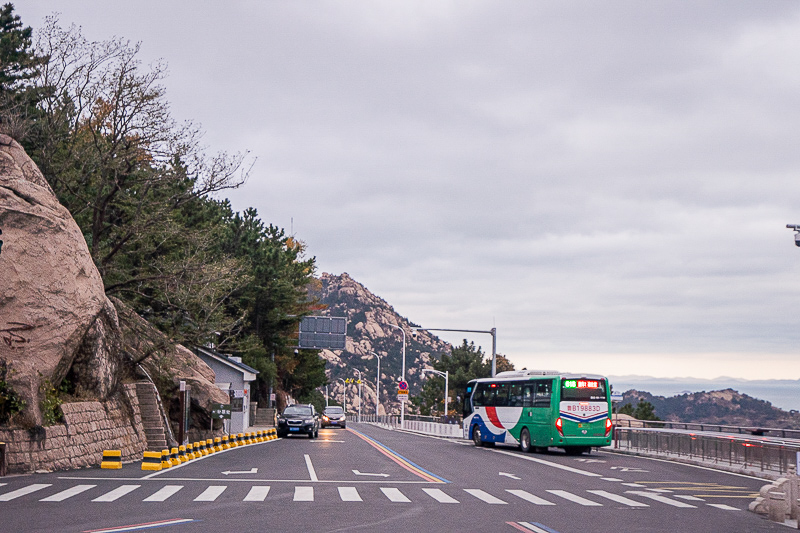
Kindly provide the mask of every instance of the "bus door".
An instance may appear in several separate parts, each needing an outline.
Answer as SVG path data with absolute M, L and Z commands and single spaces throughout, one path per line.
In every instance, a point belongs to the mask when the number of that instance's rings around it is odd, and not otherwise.
M 531 438 L 533 446 L 548 446 L 552 444 L 552 428 L 553 412 L 551 407 L 552 389 L 553 379 L 546 380 L 534 380 L 530 385 L 533 393 L 531 413 L 530 418 L 532 427 L 531 434 Z

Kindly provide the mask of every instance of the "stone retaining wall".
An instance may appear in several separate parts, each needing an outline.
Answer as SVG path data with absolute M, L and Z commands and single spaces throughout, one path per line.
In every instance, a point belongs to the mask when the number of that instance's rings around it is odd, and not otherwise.
M 135 385 L 125 385 L 123 392 L 116 399 L 103 402 L 94 401 L 62 404 L 61 409 L 64 416 L 65 424 L 44 427 L 39 430 L 0 430 L 0 440 L 7 443 L 6 454 L 8 473 L 21 473 L 37 471 L 50 471 L 99 465 L 102 461 L 102 450 L 121 450 L 123 463 L 140 459 L 147 445 L 141 418 Z

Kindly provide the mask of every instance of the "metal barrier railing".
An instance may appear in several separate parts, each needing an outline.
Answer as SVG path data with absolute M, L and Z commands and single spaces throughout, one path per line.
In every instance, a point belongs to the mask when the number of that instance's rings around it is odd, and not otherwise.
M 453 437 L 462 437 L 463 432 L 460 424 L 454 423 L 449 423 L 421 420 L 411 420 L 407 417 L 404 422 L 402 429 L 430 435 Z M 362 415 L 362 422 L 374 424 L 385 427 L 400 428 L 400 417 L 395 415 L 384 415 L 380 416 L 372 415 Z
M 615 426 L 622 427 L 664 429 L 680 429 L 690 431 L 704 431 L 726 433 L 733 433 L 743 435 L 748 435 L 768 436 L 784 438 L 800 439 L 800 430 L 793 429 L 765 428 L 754 426 L 745 427 L 737 426 L 721 425 L 698 423 L 692 423 L 661 421 L 655 421 L 619 419 L 615 416 L 614 421 Z
M 742 437 L 723 436 L 648 430 L 647 428 L 636 428 L 616 427 L 615 432 L 615 448 L 671 457 L 684 457 L 726 466 L 784 474 L 794 470 L 797 454 L 800 450 L 800 444 L 784 443 L 776 443 L 749 439 Z

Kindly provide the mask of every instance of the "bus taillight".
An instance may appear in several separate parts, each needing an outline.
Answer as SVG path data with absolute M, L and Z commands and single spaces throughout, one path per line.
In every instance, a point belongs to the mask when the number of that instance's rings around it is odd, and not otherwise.
M 605 435 L 608 436 L 612 428 L 612 422 L 611 418 L 607 418 L 606 422 L 606 426 Z
M 556 427 L 562 437 L 563 437 L 563 423 L 561 418 L 560 417 L 556 419 L 555 424 Z

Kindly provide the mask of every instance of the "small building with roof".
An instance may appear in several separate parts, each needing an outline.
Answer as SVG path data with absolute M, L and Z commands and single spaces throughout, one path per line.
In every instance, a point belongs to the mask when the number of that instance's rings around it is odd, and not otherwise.
M 251 384 L 256 378 L 258 371 L 243 363 L 240 357 L 235 357 L 217 352 L 212 349 L 197 347 L 194 352 L 215 372 L 215 384 L 222 390 L 229 394 L 231 407 L 231 415 L 229 433 L 245 432 L 250 426 L 250 416 Z

